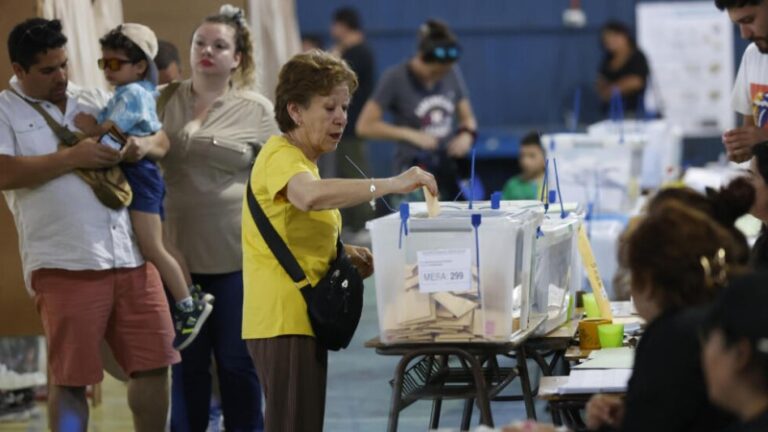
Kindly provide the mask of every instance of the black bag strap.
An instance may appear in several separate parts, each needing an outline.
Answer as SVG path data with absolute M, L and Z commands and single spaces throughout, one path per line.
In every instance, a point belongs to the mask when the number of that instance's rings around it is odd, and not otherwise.
M 263 238 L 275 257 L 297 286 L 301 289 L 311 285 L 300 265 L 283 240 L 274 228 L 260 205 L 256 199 L 251 187 L 250 179 L 247 184 L 247 200 L 250 212 L 257 227 Z
M 64 144 L 71 147 L 81 140 L 74 133 L 65 126 L 60 124 L 55 120 L 52 117 L 39 103 L 31 101 L 17 92 L 15 89 L 10 89 L 10 91 L 27 103 L 41 115 L 57 137 Z

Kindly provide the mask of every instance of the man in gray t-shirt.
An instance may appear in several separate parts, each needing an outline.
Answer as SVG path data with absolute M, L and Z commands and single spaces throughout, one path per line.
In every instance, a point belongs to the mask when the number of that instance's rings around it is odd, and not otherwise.
M 459 190 L 456 160 L 466 157 L 473 144 L 477 125 L 469 101 L 466 87 L 457 64 L 460 52 L 456 39 L 444 24 L 430 21 L 422 27 L 422 37 L 417 54 L 407 61 L 389 68 L 382 76 L 371 98 L 366 104 L 357 123 L 357 134 L 365 138 L 389 140 L 397 142 L 395 157 L 395 172 L 400 172 L 412 166 L 419 165 L 434 174 L 438 182 L 442 200 L 453 200 Z M 383 115 L 386 111 L 393 115 L 392 123 L 384 122 Z

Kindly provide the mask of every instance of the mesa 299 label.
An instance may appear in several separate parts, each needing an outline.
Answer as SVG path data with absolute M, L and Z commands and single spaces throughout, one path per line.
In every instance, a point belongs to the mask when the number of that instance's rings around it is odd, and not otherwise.
M 423 293 L 446 292 L 465 292 L 471 290 L 471 249 L 436 249 L 432 250 L 417 251 L 417 256 L 419 283 L 419 291 Z

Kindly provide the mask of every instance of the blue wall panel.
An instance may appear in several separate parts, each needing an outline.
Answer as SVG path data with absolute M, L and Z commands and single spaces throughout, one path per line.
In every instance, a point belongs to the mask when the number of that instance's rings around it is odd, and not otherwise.
M 337 7 L 348 5 L 356 7 L 361 13 L 370 42 L 376 52 L 379 72 L 411 55 L 415 49 L 417 27 L 428 17 L 438 17 L 448 22 L 457 33 L 465 49 L 465 56 L 460 63 L 470 90 L 480 123 L 485 126 L 544 125 L 562 125 L 567 111 L 571 109 L 574 90 L 579 87 L 583 89 L 584 114 L 589 121 L 599 115 L 596 98 L 591 90 L 602 54 L 598 43 L 600 25 L 610 19 L 619 19 L 634 26 L 636 0 L 586 0 L 582 1 L 588 20 L 587 28 L 577 30 L 566 29 L 562 24 L 561 16 L 569 1 L 563 0 L 296 0 L 301 32 L 327 35 L 331 15 Z M 744 43 L 737 43 L 737 58 L 743 49 Z
M 588 24 L 585 28 L 576 30 L 564 28 L 561 15 L 570 2 L 566 0 L 296 0 L 301 33 L 316 33 L 327 38 L 331 15 L 336 8 L 347 5 L 354 6 L 360 11 L 368 37 L 377 57 L 377 67 L 379 74 L 386 68 L 402 61 L 415 53 L 417 27 L 427 18 L 436 17 L 447 21 L 458 35 L 464 48 L 464 57 L 460 62 L 482 132 L 496 136 L 509 135 L 512 139 L 529 128 L 560 129 L 564 128 L 566 115 L 571 111 L 573 96 L 577 88 L 582 88 L 582 123 L 600 119 L 599 103 L 593 89 L 602 52 L 599 46 L 599 28 L 608 19 L 618 19 L 635 27 L 635 7 L 640 0 L 583 0 L 582 5 L 587 15 Z M 377 160 L 387 159 L 392 147 L 376 143 L 369 149 Z M 746 45 L 736 34 L 735 61 L 739 60 Z M 386 175 L 386 165 L 376 164 L 375 176 Z

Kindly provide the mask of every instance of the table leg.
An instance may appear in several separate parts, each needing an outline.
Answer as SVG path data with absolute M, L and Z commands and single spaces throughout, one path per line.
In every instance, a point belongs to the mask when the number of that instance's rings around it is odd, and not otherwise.
M 549 366 L 550 374 L 554 375 L 556 368 L 559 362 L 563 361 L 564 365 L 566 369 L 566 374 L 569 374 L 568 363 L 564 361 L 565 351 L 563 350 L 555 350 L 554 353 L 553 358 Z
M 527 357 L 525 347 L 523 344 L 517 351 L 517 366 L 521 382 L 521 386 L 528 419 L 536 420 L 536 415 L 533 397 L 530 380 L 529 371 L 527 365 Z
M 476 396 L 478 407 L 480 411 L 480 420 L 481 424 L 491 427 L 494 427 L 490 406 L 489 396 L 487 391 L 485 379 L 481 365 L 476 357 L 462 350 L 457 350 L 457 354 L 465 358 L 471 367 L 471 369 L 475 382 Z
M 573 430 L 578 431 L 582 431 L 586 430 L 586 426 L 581 416 L 580 410 L 576 408 L 570 408 L 565 410 L 565 414 L 569 419 L 570 426 Z
M 562 426 L 563 425 L 563 421 L 561 411 L 559 404 L 553 402 L 549 404 L 549 407 L 551 411 L 552 420 L 554 425 L 558 426 Z
M 553 364 L 548 364 L 541 354 L 536 349 L 532 349 L 530 353 L 530 357 L 537 363 L 541 370 L 544 376 L 553 376 L 553 367 L 556 363 L 556 356 L 552 363 Z
M 404 407 L 413 402 L 413 395 L 409 396 L 409 399 L 403 400 L 403 391 L 406 384 L 406 369 L 413 359 L 422 356 L 442 356 L 441 360 L 446 364 L 449 356 L 454 355 L 462 362 L 463 370 L 470 373 L 474 384 L 474 391 L 469 394 L 477 401 L 480 412 L 480 423 L 490 427 L 494 426 L 490 405 L 490 397 L 482 365 L 485 360 L 482 361 L 466 350 L 454 347 L 429 347 L 403 353 L 403 356 L 397 365 L 392 383 L 392 393 L 390 411 L 388 422 L 388 432 L 396 432 L 398 427 L 399 413 Z M 439 421 L 440 411 L 443 397 L 439 394 L 433 394 L 435 401 L 430 421 L 436 425 Z M 486 354 L 482 353 L 478 355 L 485 359 Z M 468 407 L 472 408 L 472 403 L 470 399 Z M 471 423 L 471 409 L 468 418 Z M 530 394 L 530 387 L 527 392 Z
M 433 405 L 431 415 L 430 424 L 430 428 L 434 430 L 438 429 L 440 420 L 442 404 L 442 398 L 438 398 L 433 401 Z M 448 368 L 448 355 L 441 355 L 437 357 L 441 368 Z M 436 358 L 432 357 L 432 362 Z M 431 362 L 429 368 L 431 371 Z
M 433 401 L 432 412 L 431 411 L 430 425 L 430 429 L 435 430 L 439 428 L 439 424 L 440 418 L 441 413 L 442 399 L 438 398 Z
M 405 370 L 412 357 L 410 356 L 403 356 L 403 357 L 396 367 L 394 378 L 388 426 L 388 432 L 396 432 L 398 427 L 399 415 L 401 408 L 401 395 L 403 387 L 403 383 Z
M 461 431 L 468 431 L 470 427 L 471 420 L 473 412 L 474 398 L 469 399 L 465 400 L 464 410 L 463 411 L 461 423 Z
M 565 359 L 565 351 L 562 352 L 563 367 L 564 375 L 570 375 L 571 371 L 571 366 L 570 362 Z

